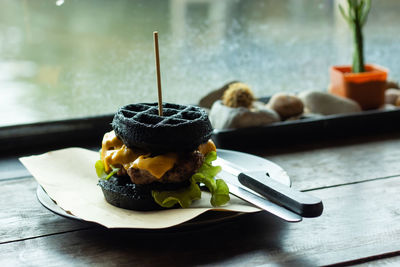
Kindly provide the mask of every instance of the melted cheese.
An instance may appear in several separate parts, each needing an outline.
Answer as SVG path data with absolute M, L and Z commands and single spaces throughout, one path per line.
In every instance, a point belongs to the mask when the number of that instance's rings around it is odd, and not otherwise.
M 121 140 L 116 136 L 114 130 L 105 134 L 102 141 L 101 158 L 105 167 L 105 170 L 108 174 L 111 170 L 110 164 L 116 167 L 122 167 L 126 170 L 132 167 L 146 170 L 155 177 L 159 179 L 169 170 L 173 168 L 178 159 L 178 155 L 175 153 L 169 153 L 152 157 L 149 156 L 149 154 L 142 151 L 135 151 L 125 146 Z M 208 142 L 199 146 L 198 150 L 204 155 L 211 151 L 216 151 L 216 147 L 212 140 L 209 140 Z
M 101 158 L 105 167 L 105 170 L 108 174 L 111 170 L 110 164 L 114 166 L 114 167 L 118 167 L 122 166 L 126 171 L 130 167 L 133 162 L 143 153 L 137 152 L 136 153 L 132 150 L 125 146 L 119 138 L 115 135 L 114 130 L 104 135 L 102 143 Z
M 132 166 L 135 168 L 142 169 L 146 170 L 154 176 L 159 179 L 169 170 L 172 169 L 175 163 L 178 159 L 178 155 L 175 153 L 168 153 L 166 154 L 160 155 L 153 157 L 149 157 L 145 155 L 140 156 L 134 161 Z
M 216 147 L 212 140 L 210 138 L 207 143 L 201 144 L 198 148 L 199 151 L 204 155 L 205 155 L 210 152 L 212 151 L 216 151 Z

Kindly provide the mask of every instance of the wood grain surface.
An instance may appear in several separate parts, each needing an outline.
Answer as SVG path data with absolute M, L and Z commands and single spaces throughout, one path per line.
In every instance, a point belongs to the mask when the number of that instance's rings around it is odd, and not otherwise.
M 0 207 L 0 227 L 1 231 L 0 240 L 0 244 L 17 240 L 33 238 L 39 236 L 46 235 L 79 229 L 86 228 L 91 224 L 79 222 L 74 220 L 69 220 L 54 214 L 42 206 L 36 198 L 36 193 L 37 183 L 32 177 L 20 179 L 10 180 L 0 182 L 0 200 L 2 204 Z
M 35 231 L 39 234 L 44 231 L 60 233 L 14 242 L 2 243 L 0 253 L 0 266 L 9 266 L 20 265 L 28 262 L 34 265 L 62 265 L 66 262 L 75 265 L 87 264 L 94 265 L 105 263 L 122 264 L 159 265 L 166 263 L 175 265 L 206 264 L 227 264 L 240 265 L 245 263 L 253 266 L 262 264 L 315 265 L 324 265 L 352 261 L 399 251 L 400 224 L 396 223 L 400 217 L 398 188 L 400 187 L 400 177 L 312 191 L 313 195 L 323 198 L 325 206 L 325 213 L 319 219 L 305 219 L 302 223 L 292 224 L 283 222 L 265 213 L 250 215 L 224 223 L 198 229 L 194 228 L 178 231 L 145 232 L 122 230 L 109 230 L 102 228 L 86 228 L 80 231 L 75 231 L 83 226 L 62 218 L 58 220 L 49 214 L 36 219 L 36 227 L 30 231 Z M 17 257 L 6 257 L 17 252 Z M 22 219 L 16 223 L 24 224 Z
M 282 149 L 272 149 L 268 151 L 255 151 L 255 153 L 268 159 L 278 164 L 287 171 L 293 182 L 292 186 L 299 190 L 309 190 L 317 188 L 326 187 L 380 178 L 389 177 L 400 175 L 400 137 L 397 133 L 378 137 L 367 137 L 358 139 L 354 138 L 338 140 L 310 145 L 304 145 L 300 144 Z
M 30 174 L 24 166 L 19 161 L 16 157 L 9 157 L 5 158 L 1 158 L 0 161 L 0 180 L 7 179 L 11 179 L 25 177 L 30 176 Z
M 300 144 L 291 147 L 265 151 L 261 149 L 255 152 L 281 165 L 291 176 L 294 186 L 322 199 L 324 204 L 323 216 L 293 224 L 284 222 L 266 213 L 245 215 L 229 221 L 197 227 L 176 228 L 159 231 L 150 231 L 115 229 L 111 230 L 93 224 L 76 221 L 57 216 L 40 205 L 35 196 L 37 184 L 32 177 L 8 177 L 4 174 L 0 180 L 0 233 L 0 266 L 117 266 L 124 265 L 155 266 L 222 265 L 245 266 L 270 265 L 303 266 L 346 264 L 360 264 L 364 266 L 375 264 L 400 264 L 400 204 L 400 163 L 400 140 L 397 135 L 383 135 L 355 140 L 339 140 L 309 145 Z M 21 168 L 15 164 L 15 157 L 10 156 L 7 160 L 1 161 L 0 166 L 8 170 Z

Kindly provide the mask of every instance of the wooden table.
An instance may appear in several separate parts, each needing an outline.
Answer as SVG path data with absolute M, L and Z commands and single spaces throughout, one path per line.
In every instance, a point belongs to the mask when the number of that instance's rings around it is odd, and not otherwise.
M 287 223 L 264 212 L 243 216 L 224 222 L 196 228 L 173 229 L 161 231 L 121 230 L 110 230 L 94 224 L 72 220 L 54 214 L 42 206 L 36 198 L 37 183 L 18 161 L 16 155 L 8 155 L 0 159 L 0 230 L 0 266 L 83 266 L 110 266 L 117 265 L 142 266 L 235 265 L 243 266 L 274 265 L 307 266 L 345 264 L 400 264 L 400 133 L 395 133 L 339 140 L 328 140 L 273 149 L 263 148 L 251 152 L 269 159 L 282 166 L 291 177 L 294 188 L 305 191 L 322 199 L 324 204 L 324 212 L 321 217 L 303 220 L 299 223 Z M 28 151 L 21 154 L 32 154 L 36 151 Z

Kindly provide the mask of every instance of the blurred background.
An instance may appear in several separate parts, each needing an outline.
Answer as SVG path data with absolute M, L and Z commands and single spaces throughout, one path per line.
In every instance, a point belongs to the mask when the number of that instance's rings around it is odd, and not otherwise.
M 337 6 L 343 0 L 112 0 L 0 0 L 0 126 L 114 113 L 120 105 L 135 102 L 157 102 L 157 94 L 152 31 L 159 30 L 161 70 L 164 101 L 195 105 L 202 96 L 232 80 L 239 80 L 249 84 L 258 97 L 268 96 L 276 92 L 298 92 L 304 90 L 326 90 L 329 83 L 329 67 L 333 65 L 352 64 L 352 37 L 347 25 L 340 15 Z M 366 62 L 382 65 L 389 69 L 389 79 L 400 80 L 400 0 L 372 1 L 372 9 L 364 30 Z

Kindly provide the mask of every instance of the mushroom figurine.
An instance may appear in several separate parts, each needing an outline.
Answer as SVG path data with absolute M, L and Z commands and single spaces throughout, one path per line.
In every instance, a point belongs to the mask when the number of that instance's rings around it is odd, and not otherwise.
M 231 129 L 267 125 L 274 122 L 280 121 L 279 114 L 266 106 L 261 102 L 257 101 L 252 91 L 248 85 L 244 83 L 237 82 L 230 84 L 224 93 L 222 99 L 217 101 L 212 105 L 209 116 L 211 122 L 214 128 L 219 129 Z

